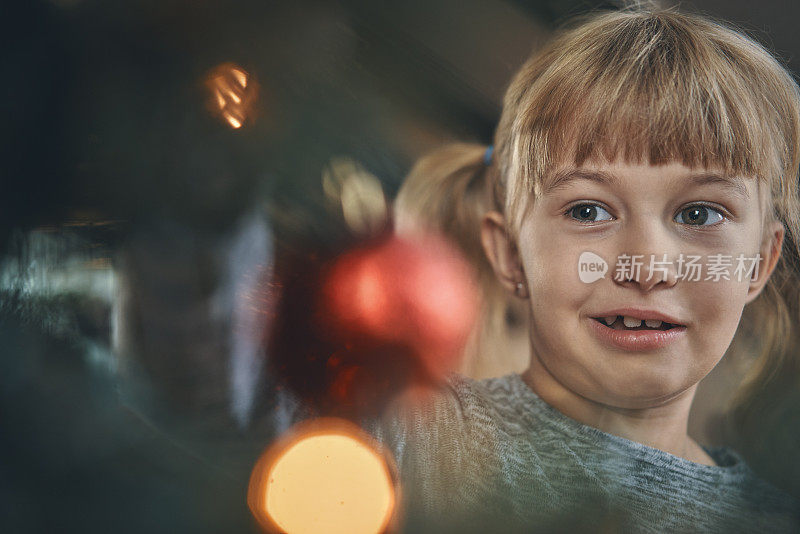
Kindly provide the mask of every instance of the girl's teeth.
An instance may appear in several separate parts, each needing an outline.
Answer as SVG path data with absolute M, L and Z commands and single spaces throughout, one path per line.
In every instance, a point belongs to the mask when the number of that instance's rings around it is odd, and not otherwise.
M 624 326 L 629 328 L 633 328 L 641 326 L 642 322 L 642 320 L 631 317 L 625 316 L 623 319 Z
M 655 329 L 661 328 L 663 323 L 662 321 L 653 319 L 643 320 L 636 318 L 623 315 L 622 320 L 624 327 L 631 328 L 636 328 L 644 326 Z M 608 326 L 612 326 L 620 316 L 607 316 L 600 319 Z M 621 329 L 621 326 L 616 327 Z

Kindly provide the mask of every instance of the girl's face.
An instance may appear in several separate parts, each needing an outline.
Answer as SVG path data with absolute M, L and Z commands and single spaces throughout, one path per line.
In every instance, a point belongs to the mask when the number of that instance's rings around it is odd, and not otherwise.
M 765 234 L 778 240 L 777 251 L 769 238 L 762 242 L 761 203 L 755 178 L 727 178 L 711 170 L 691 169 L 679 163 L 657 166 L 602 162 L 558 170 L 529 208 L 522 223 L 518 245 L 519 260 L 530 295 L 532 351 L 555 380 L 577 394 L 603 404 L 626 408 L 641 408 L 661 404 L 695 386 L 720 360 L 733 338 L 745 304 L 757 296 L 777 260 L 782 230 L 780 223 L 773 224 Z M 629 321 L 651 319 L 634 330 L 623 325 L 626 315 Z M 757 278 L 752 281 L 748 271 L 759 255 Z M 594 280 L 603 269 L 598 256 L 608 264 L 604 277 Z M 658 318 L 679 325 L 669 329 Z M 615 321 L 609 327 L 603 319 Z

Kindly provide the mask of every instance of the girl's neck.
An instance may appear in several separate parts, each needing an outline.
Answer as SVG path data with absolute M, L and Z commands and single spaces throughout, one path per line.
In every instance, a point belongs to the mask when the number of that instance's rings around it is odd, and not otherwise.
M 598 429 L 669 453 L 694 462 L 709 465 L 716 465 L 713 460 L 687 433 L 689 413 L 696 389 L 696 385 L 670 400 L 657 406 L 637 409 L 620 408 L 595 402 L 572 391 L 557 381 L 541 363 L 537 357 L 533 354 L 530 367 L 522 375 L 523 380 L 540 398 L 563 414 L 575 420 Z

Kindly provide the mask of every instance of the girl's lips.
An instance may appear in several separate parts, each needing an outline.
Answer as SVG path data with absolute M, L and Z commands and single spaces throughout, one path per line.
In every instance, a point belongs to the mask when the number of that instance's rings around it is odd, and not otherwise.
M 667 330 L 617 330 L 589 317 L 589 327 L 601 342 L 614 348 L 630 351 L 648 351 L 665 347 L 683 338 L 687 329 L 685 326 L 676 326 Z

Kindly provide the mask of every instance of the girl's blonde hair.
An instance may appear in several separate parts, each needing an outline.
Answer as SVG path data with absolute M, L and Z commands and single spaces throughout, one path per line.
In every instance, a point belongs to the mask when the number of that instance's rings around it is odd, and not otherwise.
M 754 177 L 766 194 L 763 223 L 780 220 L 787 230 L 783 245 L 782 258 L 762 294 L 746 308 L 736 339 L 752 331 L 758 355 L 734 402 L 742 411 L 780 371 L 791 370 L 796 377 L 798 348 L 796 326 L 800 320 L 799 255 L 800 203 L 798 196 L 798 166 L 800 162 L 800 95 L 793 77 L 758 43 L 729 27 L 700 16 L 679 13 L 671 9 L 636 9 L 596 14 L 563 31 L 522 66 L 508 88 L 495 138 L 497 170 L 489 174 L 495 203 L 503 207 L 510 234 L 516 239 L 527 206 L 534 201 L 557 165 L 573 162 L 576 166 L 593 159 L 622 160 L 657 165 L 676 160 L 690 167 L 714 167 L 727 174 Z M 749 344 L 735 342 L 732 347 L 745 347 Z
M 473 333 L 461 371 L 468 376 L 483 378 L 524 370 L 528 364 L 529 354 L 522 316 L 526 313 L 524 307 L 510 299 L 496 278 L 483 250 L 480 238 L 481 219 L 488 210 L 499 208 L 491 204 L 491 196 L 487 181 L 486 146 L 472 143 L 451 143 L 438 148 L 421 158 L 413 167 L 399 191 L 394 205 L 396 230 L 400 234 L 409 234 L 419 231 L 436 231 L 450 239 L 461 251 L 474 269 L 475 278 L 481 290 L 481 307 L 480 318 Z

